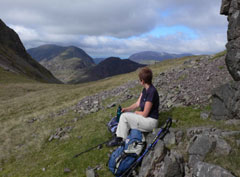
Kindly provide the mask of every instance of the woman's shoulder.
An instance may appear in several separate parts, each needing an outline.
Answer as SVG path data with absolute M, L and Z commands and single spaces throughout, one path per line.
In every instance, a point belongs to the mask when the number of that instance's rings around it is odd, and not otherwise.
M 157 89 L 152 85 L 147 89 L 146 93 L 147 91 L 148 94 L 153 93 L 158 93 Z
M 149 90 L 154 91 L 154 92 L 157 91 L 157 90 L 154 85 L 151 85 Z

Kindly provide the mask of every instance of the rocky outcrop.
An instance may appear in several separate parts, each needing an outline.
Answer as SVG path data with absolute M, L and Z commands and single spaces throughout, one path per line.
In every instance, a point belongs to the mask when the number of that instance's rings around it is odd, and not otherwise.
M 229 16 L 228 17 L 229 24 L 228 26 L 228 30 L 227 35 L 228 33 L 228 42 L 226 46 L 227 48 L 226 64 L 230 73 L 235 81 L 240 81 L 240 33 L 240 4 L 239 0 L 222 0 L 221 14 Z
M 212 114 L 212 119 L 217 120 L 237 119 L 240 119 L 240 82 L 230 82 L 214 90 L 213 91 Z
M 201 56 L 197 57 L 194 57 L 189 60 L 185 61 L 183 65 L 173 69 L 167 72 L 163 72 L 155 79 L 154 84 L 159 91 L 160 103 L 160 110 L 167 110 L 173 107 L 181 106 L 198 105 L 204 105 L 208 104 L 211 97 L 211 92 L 213 88 L 217 88 L 223 84 L 228 82 L 231 80 L 231 76 L 228 72 L 224 60 L 224 56 L 219 57 L 209 56 Z
M 212 127 L 194 127 L 186 130 L 186 132 L 182 132 L 182 130 L 174 129 L 170 128 L 171 135 L 165 136 L 164 139 L 159 141 L 156 145 L 153 151 L 151 151 L 144 157 L 138 176 L 141 177 L 145 177 L 149 176 L 156 177 L 202 177 L 204 176 L 209 177 L 221 177 L 225 176 L 234 177 L 230 172 L 219 166 L 212 164 L 204 162 L 205 158 L 209 153 L 213 153 L 218 156 L 220 155 L 224 156 L 228 155 L 231 151 L 231 146 L 224 139 L 229 136 L 239 135 L 240 132 L 231 132 L 233 131 L 226 132 L 216 128 Z M 152 134 L 149 134 L 146 138 L 147 144 L 151 143 L 154 137 L 159 130 L 155 130 Z M 167 147 L 170 146 L 177 146 L 177 148 L 172 148 L 171 150 Z M 186 149 L 184 149 L 183 143 L 188 144 Z M 183 134 L 186 134 L 186 139 L 183 138 Z
M 193 177 L 234 177 L 233 175 L 226 170 L 222 168 L 219 166 L 215 165 L 202 162 L 199 162 L 195 164 L 193 173 Z
M 228 16 L 229 25 L 228 26 L 228 42 L 226 46 L 227 48 L 227 54 L 225 59 L 228 70 L 235 82 L 231 82 L 222 86 L 218 88 L 213 91 L 212 118 L 216 120 L 236 119 L 240 119 L 240 100 L 239 102 L 240 94 L 240 38 L 240 0 L 222 0 L 221 14 Z

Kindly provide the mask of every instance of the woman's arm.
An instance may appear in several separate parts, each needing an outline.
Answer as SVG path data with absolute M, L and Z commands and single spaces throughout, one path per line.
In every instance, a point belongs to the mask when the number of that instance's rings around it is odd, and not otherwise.
M 145 102 L 144 111 L 135 111 L 135 113 L 143 116 L 144 117 L 148 117 L 149 114 L 152 107 L 153 103 L 149 101 L 147 101 Z
M 142 93 L 141 93 L 137 101 L 138 102 L 136 102 L 130 106 L 126 108 L 122 108 L 122 112 L 131 111 L 135 110 L 135 109 L 139 108 L 140 104 L 141 96 L 142 98 Z

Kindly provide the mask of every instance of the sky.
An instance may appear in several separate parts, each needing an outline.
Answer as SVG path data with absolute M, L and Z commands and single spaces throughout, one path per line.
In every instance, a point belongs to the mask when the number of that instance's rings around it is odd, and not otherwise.
M 221 0 L 128 0 L 4 0 L 0 0 L 0 17 L 6 24 L 17 32 L 26 49 L 37 47 L 46 44 L 55 44 L 63 46 L 68 46 L 73 45 L 82 49 L 88 53 L 91 57 L 104 57 L 115 56 L 123 58 L 127 58 L 134 53 L 145 51 L 152 51 L 173 53 L 212 54 L 225 50 L 225 45 L 227 41 L 227 17 L 220 15 Z

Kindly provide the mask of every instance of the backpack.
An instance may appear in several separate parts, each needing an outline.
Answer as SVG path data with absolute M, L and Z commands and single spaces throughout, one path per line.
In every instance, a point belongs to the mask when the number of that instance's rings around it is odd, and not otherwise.
M 117 110 L 117 116 L 113 117 L 108 123 L 107 125 L 108 129 L 112 134 L 113 135 L 115 135 L 119 121 L 121 115 L 121 111 L 122 109 L 120 105 L 119 106 Z
M 117 128 L 118 124 L 117 117 L 118 116 L 114 117 L 109 121 L 107 125 L 108 129 L 112 134 L 113 135 L 115 135 Z
M 129 135 L 122 146 L 118 147 L 111 155 L 108 162 L 108 166 L 111 172 L 117 177 L 121 176 L 124 172 L 128 170 L 130 166 L 134 163 L 141 154 L 143 151 L 145 147 L 145 142 L 144 138 L 142 134 L 139 130 L 135 129 L 132 129 Z

